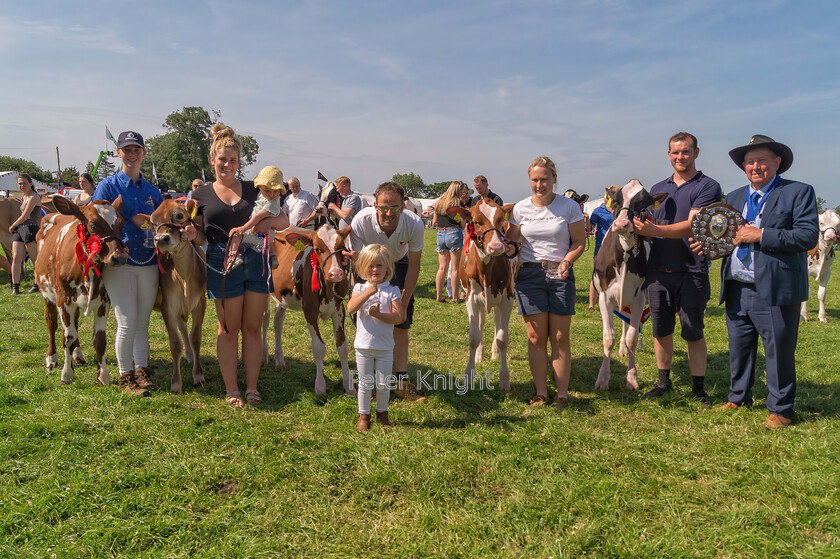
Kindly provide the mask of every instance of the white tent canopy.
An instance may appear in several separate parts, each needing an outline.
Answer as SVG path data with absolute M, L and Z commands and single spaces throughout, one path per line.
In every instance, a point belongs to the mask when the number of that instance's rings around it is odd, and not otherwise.
M 4 171 L 0 173 L 0 191 L 19 192 L 17 180 L 20 175 L 19 171 Z M 38 193 L 42 195 L 56 193 L 56 189 L 33 178 L 33 185 Z

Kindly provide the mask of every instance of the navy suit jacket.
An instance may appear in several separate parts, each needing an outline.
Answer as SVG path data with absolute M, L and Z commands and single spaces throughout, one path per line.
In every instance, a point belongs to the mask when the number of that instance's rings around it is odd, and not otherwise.
M 762 241 L 754 244 L 754 261 L 756 290 L 762 300 L 771 306 L 798 304 L 808 298 L 808 284 L 807 251 L 817 245 L 819 233 L 818 216 L 815 193 L 812 186 L 780 177 L 780 182 L 768 196 L 762 207 L 761 218 Z M 748 190 L 752 187 L 747 185 L 728 194 L 725 201 L 739 211 L 744 209 Z M 732 258 L 738 258 L 734 252 L 724 259 L 721 269 L 721 285 L 720 302 L 725 301 L 726 277 L 730 268 Z

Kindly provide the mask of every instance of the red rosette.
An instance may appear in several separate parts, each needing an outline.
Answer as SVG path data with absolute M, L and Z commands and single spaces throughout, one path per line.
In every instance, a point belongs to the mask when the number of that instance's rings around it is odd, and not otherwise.
M 317 256 L 315 253 L 314 248 L 310 253 L 310 261 L 312 268 L 311 284 L 311 288 L 313 292 L 320 292 L 320 285 L 318 277 L 318 272 L 319 264 Z
M 101 278 L 101 273 L 95 265 L 93 265 L 93 258 L 100 253 L 102 246 L 102 241 L 100 237 L 96 235 L 91 235 L 85 243 L 89 254 L 85 264 L 84 275 L 86 278 L 92 265 L 97 276 Z

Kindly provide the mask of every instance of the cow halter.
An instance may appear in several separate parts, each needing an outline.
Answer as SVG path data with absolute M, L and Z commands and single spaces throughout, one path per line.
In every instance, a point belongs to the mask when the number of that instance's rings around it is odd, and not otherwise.
M 83 277 L 87 278 L 92 267 L 97 277 L 101 277 L 101 272 L 93 262 L 93 258 L 100 254 L 105 241 L 110 240 L 119 240 L 118 236 L 112 235 L 100 236 L 93 234 L 88 235 L 87 226 L 79 221 L 76 228 L 77 240 L 75 247 L 75 253 L 80 266 L 83 266 Z
M 486 234 L 494 231 L 498 233 L 504 246 L 514 246 L 514 252 L 509 255 L 506 250 L 499 256 L 503 256 L 507 258 L 514 258 L 520 253 L 520 248 L 518 244 L 508 239 L 503 231 L 498 228 L 490 226 L 479 231 L 476 231 L 472 222 L 468 222 L 466 228 L 468 239 L 472 242 L 474 242 L 479 249 L 486 253 L 484 246 L 484 238 Z

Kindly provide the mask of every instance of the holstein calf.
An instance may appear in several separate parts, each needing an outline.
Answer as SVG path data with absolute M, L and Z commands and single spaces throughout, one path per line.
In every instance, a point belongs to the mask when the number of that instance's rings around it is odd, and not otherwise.
M 594 283 L 599 295 L 599 304 L 603 325 L 603 339 L 604 357 L 595 386 L 596 389 L 608 390 L 610 374 L 610 355 L 615 342 L 615 334 L 613 322 L 613 310 L 629 314 L 629 322 L 622 322 L 621 350 L 627 349 L 628 367 L 626 375 L 626 388 L 638 391 L 638 385 L 635 354 L 646 297 L 642 288 L 646 274 L 646 248 L 642 238 L 633 231 L 633 216 L 645 221 L 648 207 L 663 200 L 668 194 L 651 195 L 638 180 L 633 179 L 620 189 L 614 185 L 606 190 L 605 203 L 614 214 L 614 223 L 604 238 L 594 264 Z
M 73 362 L 85 363 L 78 341 L 78 323 L 80 311 L 87 315 L 93 313 L 94 320 L 93 343 L 97 359 L 97 381 L 102 385 L 109 385 L 110 379 L 105 359 L 106 329 L 110 302 L 101 278 L 101 265 L 120 266 L 127 262 L 128 252 L 120 237 L 124 222 L 120 215 L 122 200 L 119 196 L 112 205 L 104 201 L 97 201 L 81 208 L 68 199 L 56 196 L 53 201 L 59 213 L 51 214 L 43 218 L 37 237 L 39 255 L 35 267 L 35 278 L 45 301 L 45 315 L 49 338 L 49 345 L 46 357 L 46 368 L 51 371 L 58 363 L 55 335 L 59 316 L 63 327 L 64 360 L 60 381 L 64 384 L 71 382 L 74 376 Z
M 819 284 L 818 292 L 819 308 L 818 318 L 822 322 L 827 322 L 825 304 L 826 290 L 831 274 L 831 266 L 835 257 L 834 246 L 838 241 L 838 228 L 840 228 L 840 216 L 833 210 L 827 210 L 819 216 L 819 226 L 820 234 L 818 244 L 808 252 L 808 268 L 809 276 L 817 280 Z M 801 304 L 801 320 L 807 321 L 807 300 Z
M 459 270 L 461 283 L 467 293 L 467 309 L 469 320 L 469 333 L 470 353 L 465 373 L 468 383 L 473 379 L 476 364 L 483 361 L 483 336 L 487 313 L 494 308 L 495 333 L 491 349 L 491 359 L 500 359 L 499 383 L 503 390 L 511 391 L 506 353 L 509 339 L 509 322 L 513 304 L 513 272 L 516 266 L 518 250 L 507 241 L 504 232 L 507 226 L 506 217 L 513 208 L 513 204 L 499 206 L 490 199 L 482 199 L 468 210 L 464 208 L 452 208 L 453 212 L 469 220 L 467 226 L 467 242 Z
M 274 313 L 275 343 L 275 365 L 279 368 L 286 368 L 282 345 L 283 325 L 287 309 L 302 310 L 309 329 L 316 369 L 315 392 L 318 396 L 326 393 L 326 385 L 323 373 L 323 365 L 326 349 L 319 327 L 319 320 L 331 319 L 337 348 L 341 364 L 345 392 L 349 395 L 355 395 L 355 390 L 348 363 L 348 349 L 344 326 L 346 313 L 343 301 L 349 290 L 349 280 L 341 262 L 346 239 L 350 232 L 350 227 L 338 231 L 329 225 L 323 225 L 316 231 L 292 227 L 276 233 L 274 243 L 279 265 L 272 273 L 274 287 L 273 296 L 277 303 Z M 263 330 L 265 352 L 268 321 L 267 313 Z
M 190 199 L 186 205 L 169 198 L 149 216 L 155 231 L 154 242 L 157 250 L 160 270 L 159 291 L 156 307 L 162 314 L 169 338 L 173 367 L 170 391 L 174 393 L 182 393 L 182 381 L 180 361 L 185 346 L 188 361 L 192 362 L 192 375 L 194 387 L 203 384 L 205 380 L 200 360 L 203 321 L 206 308 L 206 263 L 203 251 L 194 249 L 191 242 L 181 237 L 182 229 L 191 223 L 191 216 L 197 203 Z M 192 315 L 192 328 L 187 335 L 187 320 Z

